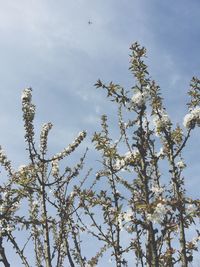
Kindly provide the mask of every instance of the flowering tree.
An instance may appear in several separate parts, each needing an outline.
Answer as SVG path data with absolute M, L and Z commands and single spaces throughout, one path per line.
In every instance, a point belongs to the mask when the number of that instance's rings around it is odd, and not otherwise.
M 108 96 L 118 107 L 118 115 L 119 135 L 117 139 L 111 137 L 107 115 L 102 116 L 102 131 L 94 134 L 93 141 L 97 150 L 101 152 L 102 158 L 101 163 L 102 168 L 96 174 L 94 179 L 90 170 L 83 176 L 82 171 L 87 150 L 76 165 L 63 167 L 65 158 L 70 156 L 81 143 L 86 136 L 86 132 L 81 132 L 72 144 L 59 153 L 49 157 L 47 150 L 48 133 L 52 127 L 51 123 L 44 124 L 41 131 L 39 149 L 36 145 L 33 122 L 36 108 L 32 102 L 32 92 L 30 88 L 24 90 L 22 96 L 22 106 L 25 134 L 25 139 L 29 156 L 29 163 L 21 166 L 15 171 L 2 148 L 0 148 L 0 163 L 3 168 L 2 175 L 7 174 L 0 187 L 0 260 L 6 267 L 10 266 L 9 257 L 4 245 L 5 240 L 10 243 L 24 266 L 51 267 L 74 266 L 89 267 L 99 266 L 107 256 L 110 260 L 110 264 L 117 267 L 130 266 L 166 267 L 179 266 L 187 267 L 193 260 L 193 252 L 198 250 L 198 243 L 200 236 L 198 221 L 200 214 L 200 201 L 188 196 L 184 185 L 183 171 L 186 166 L 182 154 L 192 131 L 195 127 L 200 125 L 200 80 L 193 78 L 189 92 L 191 99 L 188 105 L 189 111 L 183 121 L 183 128 L 179 125 L 173 126 L 162 101 L 159 85 L 150 79 L 144 59 L 147 51 L 137 43 L 131 45 L 131 64 L 130 68 L 136 80 L 135 84 L 129 92 L 119 85 L 112 83 L 105 85 L 99 80 L 95 87 L 105 89 Z M 196 235 L 192 238 L 187 234 L 191 228 L 195 228 Z M 90 252 L 87 248 L 89 243 L 95 244 Z M 23 243 L 17 232 L 24 233 Z M 31 251 L 31 257 L 27 256 L 28 250 Z M 91 183 L 87 182 L 89 176 Z
M 189 113 L 184 117 L 183 124 L 184 128 L 178 125 L 174 127 L 163 105 L 159 86 L 151 80 L 144 59 L 147 51 L 137 43 L 131 45 L 131 62 L 130 69 L 136 79 L 136 83 L 129 92 L 119 85 L 112 83 L 106 85 L 99 80 L 96 85 L 97 88 L 102 88 L 106 91 L 109 98 L 118 105 L 118 115 L 120 135 L 116 141 L 111 138 L 106 115 L 102 116 L 102 131 L 94 134 L 93 140 L 97 150 L 101 150 L 103 169 L 97 173 L 96 180 L 102 184 L 107 184 L 97 195 L 85 200 L 90 203 L 85 205 L 87 214 L 93 222 L 92 227 L 96 229 L 95 233 L 112 251 L 112 255 L 117 267 L 126 266 L 133 266 L 133 258 L 128 262 L 129 255 L 134 252 L 136 261 L 134 266 L 171 266 L 180 265 L 186 267 L 193 259 L 193 251 L 199 249 L 197 244 L 200 239 L 200 234 L 196 225 L 196 235 L 191 241 L 187 236 L 188 230 L 195 225 L 200 214 L 200 202 L 187 196 L 184 184 L 183 170 L 186 166 L 182 156 L 182 152 L 190 136 L 192 129 L 200 125 L 200 80 L 193 78 L 189 92 L 192 100 L 188 103 Z M 98 223 L 99 217 L 95 220 L 92 210 L 87 208 L 98 205 L 102 211 L 104 231 Z M 126 235 L 126 242 L 122 241 Z
M 1 191 L 1 214 L 0 237 L 0 259 L 4 264 L 4 266 L 10 266 L 9 261 L 6 256 L 2 241 L 6 239 L 12 244 L 14 249 L 20 258 L 24 266 L 32 266 L 30 260 L 26 257 L 27 249 L 32 250 L 31 254 L 35 256 L 35 266 L 63 266 L 66 257 L 71 266 L 83 265 L 84 259 L 82 258 L 79 243 L 79 229 L 75 221 L 74 214 L 81 204 L 76 201 L 76 196 L 73 190 L 80 190 L 85 182 L 87 175 L 81 180 L 78 180 L 79 173 L 83 167 L 85 154 L 75 166 L 71 167 L 67 167 L 61 172 L 59 169 L 59 164 L 62 160 L 70 155 L 80 144 L 86 136 L 86 132 L 81 132 L 71 145 L 67 147 L 61 152 L 49 157 L 47 155 L 47 141 L 49 132 L 52 127 L 51 123 L 44 124 L 41 131 L 39 150 L 36 146 L 33 121 L 35 113 L 35 106 L 32 102 L 32 90 L 30 88 L 23 90 L 22 99 L 22 106 L 25 134 L 30 163 L 29 164 L 20 166 L 18 171 L 13 170 L 10 162 L 2 149 L 0 151 L 0 163 L 4 168 L 8 175 L 8 180 L 0 187 Z M 24 231 L 25 228 L 27 239 L 21 248 L 19 242 L 15 236 L 15 230 Z

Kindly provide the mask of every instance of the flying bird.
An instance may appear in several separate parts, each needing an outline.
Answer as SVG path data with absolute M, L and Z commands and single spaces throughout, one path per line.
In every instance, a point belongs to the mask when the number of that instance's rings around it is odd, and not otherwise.
M 88 23 L 90 25 L 93 23 L 89 20 Z

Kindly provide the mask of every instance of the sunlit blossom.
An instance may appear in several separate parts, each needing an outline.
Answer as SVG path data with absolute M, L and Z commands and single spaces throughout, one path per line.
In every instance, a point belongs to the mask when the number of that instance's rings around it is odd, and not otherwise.
M 134 94 L 132 98 L 131 98 L 133 106 L 138 107 L 140 107 L 144 105 L 147 99 L 147 94 L 146 92 L 142 92 L 138 91 L 138 92 Z
M 193 128 L 196 124 L 199 125 L 200 125 L 200 107 L 198 106 L 193 109 L 191 109 L 189 113 L 185 115 L 183 122 L 183 125 L 184 127 L 190 129 L 188 128 Z
M 161 187 L 157 185 L 153 185 L 155 186 L 152 186 L 151 191 L 157 196 L 161 195 L 164 191 L 165 190 Z
M 182 169 L 186 167 L 186 165 L 182 160 L 178 162 L 177 161 L 176 165 L 178 168 Z
M 164 217 L 166 214 L 168 210 L 165 204 L 159 203 L 158 203 L 153 213 L 149 213 L 147 214 L 147 218 L 148 220 L 153 222 L 155 223 L 159 223 L 159 224 L 163 221 Z
M 56 160 L 53 160 L 52 163 L 52 171 L 51 171 L 53 176 L 56 176 L 54 177 L 58 176 L 59 172 L 59 162 L 56 158 Z
M 171 125 L 171 122 L 169 117 L 163 109 L 162 111 L 161 111 L 157 114 L 154 116 L 153 121 L 153 122 L 155 126 L 155 131 L 157 135 L 161 134 L 159 133 L 166 129 Z

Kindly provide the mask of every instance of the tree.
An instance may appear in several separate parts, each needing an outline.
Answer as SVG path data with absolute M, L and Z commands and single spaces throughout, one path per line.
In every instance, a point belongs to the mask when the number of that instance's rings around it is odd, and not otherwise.
M 25 134 L 30 163 L 27 165 L 20 166 L 19 170 L 15 172 L 11 169 L 11 164 L 2 149 L 0 160 L 1 164 L 7 172 L 9 179 L 1 188 L 1 243 L 6 238 L 10 241 L 25 266 L 31 266 L 24 251 L 31 241 L 31 250 L 35 257 L 35 265 L 38 266 L 63 266 L 64 259 L 67 257 L 71 267 L 84 261 L 81 257 L 77 232 L 81 231 L 77 227 L 73 215 L 81 204 L 76 202 L 76 196 L 72 190 L 80 190 L 87 176 L 82 180 L 78 181 L 78 176 L 83 166 L 86 153 L 74 167 L 66 167 L 62 173 L 59 169 L 59 164 L 63 159 L 71 154 L 80 144 L 86 136 L 86 132 L 82 131 L 70 146 L 66 147 L 63 151 L 47 158 L 47 146 L 48 134 L 52 127 L 52 123 L 47 123 L 43 125 L 40 136 L 40 143 L 39 150 L 36 146 L 33 121 L 35 113 L 35 107 L 32 101 L 32 89 L 28 88 L 23 91 L 22 98 L 22 106 Z M 21 231 L 25 230 L 28 234 L 27 240 L 21 249 L 12 232 L 17 229 Z M 1 252 L 1 259 L 5 266 L 10 266 L 4 252 L 3 246 Z M 23 216 L 17 215 L 17 209 L 23 208 Z M 73 246 L 71 243 L 71 235 L 73 240 Z M 72 183 L 76 178 L 76 184 Z M 28 207 L 26 211 L 24 207 Z M 19 208 L 19 201 L 21 204 Z
M 193 77 L 188 94 L 192 98 L 188 104 L 189 111 L 183 122 L 184 130 L 180 125 L 174 126 L 171 121 L 163 104 L 159 86 L 150 78 L 147 66 L 144 61 L 146 54 L 145 48 L 136 43 L 131 46 L 131 62 L 130 69 L 136 79 L 135 84 L 129 92 L 119 85 L 112 82 L 107 85 L 98 80 L 95 87 L 105 89 L 108 97 L 118 106 L 119 139 L 115 139 L 111 137 L 107 115 L 103 115 L 101 121 L 102 131 L 95 133 L 92 140 L 97 150 L 101 152 L 101 168 L 94 177 L 90 169 L 86 175 L 80 175 L 83 168 L 87 150 L 78 163 L 72 167 L 67 166 L 61 173 L 59 165 L 63 166 L 61 162 L 77 148 L 86 136 L 86 132 L 81 132 L 72 144 L 56 155 L 47 158 L 47 140 L 52 124 L 47 122 L 42 128 L 40 138 L 40 149 L 36 149 L 33 121 L 36 107 L 32 104 L 32 92 L 30 88 L 24 90 L 22 96 L 22 106 L 26 141 L 29 154 L 30 164 L 23 166 L 17 171 L 13 171 L 10 162 L 1 148 L 0 154 L 0 162 L 9 176 L 6 183 L 1 186 L 1 226 L 0 249 L 1 260 L 5 266 L 10 266 L 3 244 L 6 239 L 10 242 L 24 265 L 28 267 L 32 264 L 26 257 L 26 248 L 31 247 L 35 258 L 35 265 L 49 267 L 73 266 L 89 267 L 98 266 L 100 259 L 110 255 L 113 265 L 117 267 L 130 266 L 147 266 L 151 267 L 168 266 L 180 266 L 187 267 L 193 260 L 193 252 L 198 250 L 198 243 L 200 239 L 200 234 L 198 230 L 198 219 L 200 215 L 200 200 L 188 196 L 184 183 L 183 171 L 186 167 L 182 154 L 193 129 L 200 124 L 200 79 Z M 23 231 L 27 233 L 27 240 L 21 248 L 15 235 L 16 231 Z M 91 251 L 94 255 L 90 257 L 87 250 L 88 240 L 93 240 L 97 251 Z M 187 234 L 192 226 L 196 228 L 196 236 L 192 239 Z M 29 207 L 25 215 L 20 215 L 20 210 L 24 208 Z M 86 182 L 89 176 L 92 183 Z M 87 233 L 87 239 L 82 235 Z

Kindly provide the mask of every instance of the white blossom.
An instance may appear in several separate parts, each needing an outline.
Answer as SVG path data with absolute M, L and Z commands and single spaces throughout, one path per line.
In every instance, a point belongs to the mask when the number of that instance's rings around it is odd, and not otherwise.
M 123 215 L 121 213 L 117 216 L 117 220 L 119 229 L 122 229 L 123 227 Z
M 45 123 L 42 127 L 41 133 L 40 136 L 40 150 L 42 153 L 46 152 L 47 148 L 47 137 L 49 132 L 53 125 L 51 124 L 53 123 Z
M 152 186 L 151 191 L 157 196 L 158 196 L 164 192 L 164 189 L 161 187 L 157 185 L 153 185 L 155 186 Z
M 129 151 L 125 153 L 125 157 L 126 159 L 130 159 L 132 157 L 132 153 Z
M 163 110 L 158 113 L 160 114 L 155 115 L 153 119 L 153 122 L 155 126 L 155 131 L 157 135 L 159 135 L 161 131 L 162 131 L 170 126 L 171 122 L 169 118 L 169 117 L 164 110 Z
M 200 107 L 198 106 L 193 109 L 191 110 L 190 111 L 189 113 L 185 115 L 183 122 L 183 126 L 188 129 L 191 128 L 193 128 L 195 125 L 196 124 L 200 125 Z
M 25 137 L 26 141 L 33 141 L 34 135 L 34 130 L 33 121 L 35 114 L 35 109 L 36 109 L 35 105 L 31 103 L 32 93 L 32 89 L 30 88 L 28 88 L 24 90 L 22 94 L 22 104 L 23 118 L 25 125 L 24 123 L 25 133 L 26 131 Z
M 24 101 L 31 102 L 32 94 L 32 89 L 31 88 L 27 88 L 25 89 L 24 89 L 21 96 L 21 100 Z
M 132 152 L 129 151 L 125 153 L 125 161 L 129 161 L 134 158 L 138 156 L 139 155 L 139 151 L 136 147 Z
M 126 211 L 123 216 L 125 221 L 128 222 L 130 222 L 133 216 L 133 214 L 132 209 L 131 211 L 130 209 Z
M 176 165 L 178 168 L 182 169 L 186 167 L 186 165 L 182 160 L 178 162 L 177 161 Z
M 147 214 L 147 218 L 148 220 L 153 222 L 154 223 L 161 223 L 168 210 L 165 204 L 159 203 L 158 203 L 153 213 L 149 213 Z
M 59 175 L 59 163 L 58 165 L 59 161 L 57 160 L 58 159 L 52 161 L 52 171 L 51 171 L 53 176 L 56 177 Z
M 117 159 L 115 164 L 114 167 L 117 171 L 118 170 L 122 169 L 125 165 L 126 164 L 124 159 Z
M 185 115 L 183 122 L 183 126 L 186 128 L 191 128 L 193 126 L 194 122 L 195 119 L 193 114 L 189 113 Z
M 20 165 L 18 168 L 19 173 L 20 172 L 24 172 L 26 168 L 26 165 Z
M 4 229 L 8 232 L 11 232 L 16 228 L 12 225 L 8 224 L 6 228 Z
M 6 155 L 4 150 L 3 150 L 1 146 L 0 147 L 0 164 L 5 167 L 6 170 L 10 171 L 11 174 L 12 171 L 11 162 L 8 160 L 7 155 Z
M 86 136 L 86 131 L 81 132 L 79 133 L 77 138 L 74 141 L 74 142 L 67 147 L 61 152 L 57 154 L 52 158 L 55 159 L 62 159 L 67 156 L 71 154 L 80 144 Z
M 147 99 L 147 94 L 146 92 L 142 92 L 142 94 L 139 90 L 139 92 L 135 93 L 131 99 L 132 101 L 133 106 L 140 107 L 144 105 Z
M 196 118 L 200 118 L 200 106 L 196 106 L 191 112 Z

